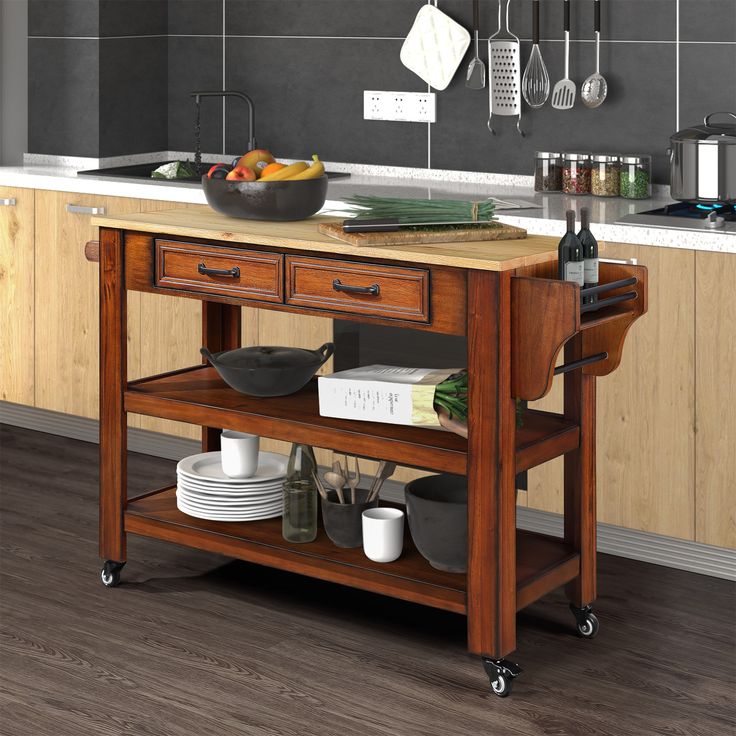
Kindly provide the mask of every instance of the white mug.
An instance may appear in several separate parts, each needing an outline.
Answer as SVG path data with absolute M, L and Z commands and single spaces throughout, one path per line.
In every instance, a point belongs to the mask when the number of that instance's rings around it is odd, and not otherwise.
M 404 511 L 386 506 L 365 510 L 362 515 L 363 547 L 365 555 L 371 560 L 384 563 L 394 561 L 400 557 L 403 547 L 404 519 Z
M 221 463 L 224 474 L 230 478 L 247 478 L 253 476 L 257 471 L 259 459 L 259 436 L 225 429 L 221 434 Z

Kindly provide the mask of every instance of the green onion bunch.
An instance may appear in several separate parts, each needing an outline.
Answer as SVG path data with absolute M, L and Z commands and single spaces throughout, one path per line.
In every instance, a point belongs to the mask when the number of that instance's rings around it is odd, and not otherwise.
M 356 195 L 343 199 L 351 206 L 355 216 L 361 219 L 396 219 L 400 224 L 409 225 L 416 223 L 439 223 L 451 221 L 475 221 L 482 223 L 492 220 L 495 208 L 494 202 L 489 200 L 475 201 L 459 200 L 415 199 Z
M 434 400 L 435 410 L 444 409 L 451 419 L 455 419 L 466 423 L 468 415 L 468 375 L 466 370 L 448 378 L 436 387 Z M 523 415 L 525 407 L 521 400 L 515 399 L 516 415 L 516 428 L 523 428 Z
M 448 414 L 450 419 L 457 419 L 461 421 L 466 421 L 468 414 L 468 375 L 465 371 L 449 377 L 437 386 L 435 390 L 434 402 L 435 408 L 445 409 Z

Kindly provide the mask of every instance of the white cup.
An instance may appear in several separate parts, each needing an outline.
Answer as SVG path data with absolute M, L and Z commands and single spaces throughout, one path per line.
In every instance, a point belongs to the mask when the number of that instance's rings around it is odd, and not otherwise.
M 257 471 L 259 459 L 259 436 L 225 429 L 221 434 L 221 463 L 224 474 L 230 478 L 247 478 L 253 476 Z
M 395 508 L 382 507 L 365 510 L 362 515 L 363 547 L 365 555 L 371 560 L 384 563 L 394 561 L 400 557 L 403 547 L 404 519 L 404 511 Z

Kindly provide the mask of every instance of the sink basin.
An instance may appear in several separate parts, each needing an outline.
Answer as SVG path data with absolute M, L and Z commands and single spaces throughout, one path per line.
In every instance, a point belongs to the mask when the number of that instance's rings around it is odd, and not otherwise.
M 188 183 L 201 186 L 200 177 L 185 178 L 172 180 L 158 179 L 151 179 L 151 172 L 170 161 L 160 161 L 149 163 L 92 170 L 78 171 L 77 175 L 84 176 L 111 177 L 152 181 L 163 183 Z M 326 174 L 328 178 L 342 178 L 349 177 L 350 173 L 336 172 L 328 172 Z M 211 163 L 203 164 L 206 173 L 211 165 Z

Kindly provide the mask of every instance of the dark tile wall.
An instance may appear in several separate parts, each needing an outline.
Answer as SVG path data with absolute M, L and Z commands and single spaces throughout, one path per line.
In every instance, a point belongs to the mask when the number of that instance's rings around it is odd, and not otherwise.
M 65 126 L 95 99 L 80 91 L 97 81 L 100 110 L 97 140 L 89 127 L 59 129 L 32 118 L 31 150 L 64 153 L 98 150 L 101 156 L 163 148 L 192 150 L 194 105 L 187 93 L 198 87 L 243 89 L 256 101 L 258 142 L 284 157 L 306 157 L 316 152 L 327 160 L 529 174 L 533 151 L 545 149 L 652 152 L 658 181 L 667 181 L 666 149 L 671 132 L 698 122 L 708 111 L 736 108 L 736 1 L 727 0 L 602 0 L 602 71 L 609 82 L 609 97 L 599 109 L 587 110 L 579 101 L 572 111 L 523 109 L 524 139 L 515 132 L 513 121 L 500 119 L 495 138 L 487 131 L 488 91 L 468 91 L 463 84 L 469 53 L 448 90 L 438 93 L 438 122 L 433 125 L 362 120 L 363 89 L 426 90 L 426 86 L 399 62 L 400 45 L 424 0 L 167 0 L 30 0 L 31 68 L 38 77 L 31 80 L 31 109 L 42 109 L 45 103 L 61 111 Z M 222 103 L 205 99 L 202 109 L 203 150 L 237 153 L 246 145 L 247 117 L 239 100 L 227 101 L 223 136 Z M 594 70 L 593 0 L 572 0 L 571 76 L 579 84 Z M 542 0 L 541 49 L 553 83 L 563 74 L 562 0 Z M 525 64 L 531 47 L 531 0 L 510 0 L 510 27 L 522 40 L 522 59 Z M 439 7 L 469 28 L 472 4 L 470 0 L 442 0 Z M 481 7 L 481 37 L 488 37 L 497 27 L 497 4 L 485 1 Z M 97 42 L 99 60 L 86 81 L 78 76 L 91 52 L 82 48 Z M 44 46 L 61 42 L 64 73 L 51 67 Z M 71 39 L 71 35 L 95 37 L 96 41 Z M 146 40 L 110 36 L 149 36 Z M 72 49 L 81 49 L 76 66 Z
M 92 157 L 109 156 L 168 149 L 167 115 L 168 79 L 168 5 L 166 0 L 29 0 L 29 151 L 35 153 Z

